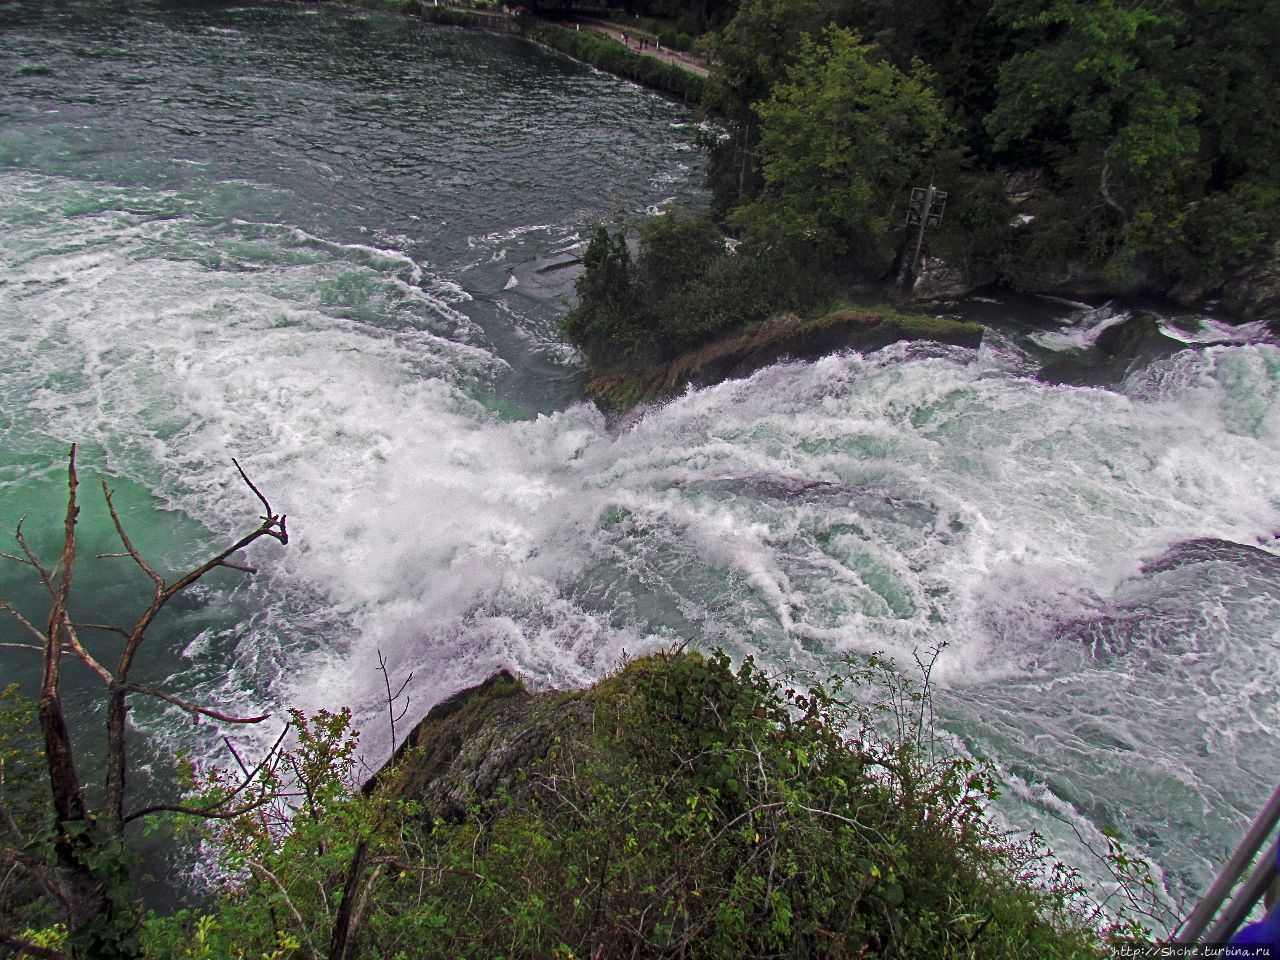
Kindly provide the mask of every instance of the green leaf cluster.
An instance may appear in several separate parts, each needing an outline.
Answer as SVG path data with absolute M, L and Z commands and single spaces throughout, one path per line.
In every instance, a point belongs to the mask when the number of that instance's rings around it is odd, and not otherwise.
M 757 151 L 763 182 L 762 195 L 732 212 L 730 222 L 761 245 L 782 239 L 801 246 L 824 265 L 847 252 L 858 265 L 878 275 L 886 272 L 896 252 L 888 240 L 894 225 L 890 216 L 905 189 L 919 176 L 946 128 L 942 107 L 919 63 L 903 73 L 851 30 L 831 26 L 816 40 L 805 36 L 784 83 L 773 85 L 768 99 L 754 105 L 761 129 Z
M 737 229 L 810 240 L 814 259 L 877 276 L 906 238 L 890 229 L 902 219 L 905 186 L 924 184 L 930 170 L 951 195 L 948 217 L 983 223 L 977 242 L 939 237 L 944 254 L 962 249 L 1022 287 L 1050 286 L 1068 264 L 1084 265 L 1117 291 L 1220 284 L 1241 266 L 1268 253 L 1280 234 L 1280 182 L 1273 160 L 1280 148 L 1280 76 L 1273 50 L 1280 41 L 1280 9 L 1274 2 L 1242 6 L 1218 0 L 799 0 L 741 0 L 735 16 L 708 44 L 717 61 L 703 105 L 723 119 L 726 135 L 709 139 L 710 179 L 719 211 Z M 1020 212 L 1031 215 L 1019 224 L 991 203 L 991 185 L 1017 171 L 1037 174 L 1039 187 Z

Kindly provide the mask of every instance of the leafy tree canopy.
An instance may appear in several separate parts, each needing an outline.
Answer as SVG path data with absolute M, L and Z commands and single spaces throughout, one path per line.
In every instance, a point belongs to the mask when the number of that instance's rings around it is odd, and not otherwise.
M 769 99 L 755 106 L 761 127 L 759 151 L 766 192 L 755 202 L 737 210 L 730 221 L 754 237 L 797 242 L 828 261 L 849 251 L 861 266 L 884 269 L 893 255 L 887 242 L 895 200 L 919 172 L 947 126 L 942 107 L 919 63 L 905 74 L 849 29 L 827 28 L 819 41 L 804 38 L 796 64 L 789 70 L 787 82 L 775 86 Z

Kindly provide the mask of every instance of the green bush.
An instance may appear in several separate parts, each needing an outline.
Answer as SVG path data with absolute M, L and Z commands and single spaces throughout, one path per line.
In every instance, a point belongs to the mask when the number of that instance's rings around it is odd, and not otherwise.
M 466 958 L 779 957 L 1100 957 L 1100 941 L 1070 909 L 1071 890 L 1019 879 L 1029 861 L 987 822 L 982 812 L 994 789 L 985 771 L 964 760 L 931 758 L 923 733 L 924 700 L 917 689 L 893 680 L 888 688 L 905 736 L 882 737 L 883 713 L 859 705 L 888 672 L 871 660 L 813 686 L 771 680 L 749 660 L 734 671 L 724 655 L 669 654 L 638 660 L 583 693 L 518 702 L 512 716 L 562 716 L 542 730 L 545 741 L 509 788 L 480 798 L 463 818 L 449 822 L 397 793 L 393 782 L 368 795 L 346 785 L 332 759 L 343 730 L 326 725 L 299 756 L 329 778 L 314 783 L 316 801 L 282 832 L 262 831 L 252 818 L 223 832 L 219 842 L 248 871 L 230 881 L 211 910 L 149 921 L 146 940 L 153 959 L 283 958 L 324 947 L 345 889 L 361 891 L 360 957 Z M 351 884 L 349 866 L 361 848 L 364 859 Z M 499 715 L 489 735 L 511 725 Z
M 720 231 L 710 219 L 674 209 L 641 223 L 636 263 L 619 264 L 627 246 L 622 232 L 612 236 L 605 227 L 598 227 L 585 260 L 586 270 L 576 286 L 580 304 L 561 321 L 562 332 L 598 366 L 622 361 L 661 362 L 729 330 L 742 327 L 785 310 L 795 310 L 820 297 L 824 285 L 805 274 L 783 249 L 730 252 Z
M 420 10 L 421 16 L 430 22 L 446 25 L 469 27 L 474 27 L 478 22 L 478 18 L 471 11 L 450 7 L 422 6 Z

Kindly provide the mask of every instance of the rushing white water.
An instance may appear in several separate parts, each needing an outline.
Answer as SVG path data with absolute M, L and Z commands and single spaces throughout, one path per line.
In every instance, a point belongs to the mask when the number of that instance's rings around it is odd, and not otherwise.
M 387 749 L 379 651 L 396 679 L 413 675 L 409 723 L 439 698 L 503 665 L 549 685 L 586 683 L 630 653 L 683 640 L 823 672 L 846 653 L 882 651 L 910 666 L 913 655 L 945 642 L 934 672 L 942 727 L 997 767 L 1011 790 L 1000 811 L 1015 826 L 1040 828 L 1064 848 L 1108 825 L 1157 861 L 1175 895 L 1194 892 L 1279 777 L 1280 702 L 1270 672 L 1280 645 L 1280 354 L 1263 327 L 1232 328 L 1206 318 L 1162 319 L 1165 334 L 1198 346 L 1143 365 L 1109 388 L 1049 384 L 1034 378 L 1042 354 L 1080 355 L 1122 311 L 1063 306 L 1038 332 L 998 302 L 982 308 L 1005 322 L 978 351 L 922 345 L 771 367 L 745 380 L 696 391 L 611 426 L 590 404 L 570 401 L 580 368 L 553 324 L 586 219 L 548 201 L 532 211 L 475 211 L 447 190 L 436 202 L 461 233 L 439 228 L 413 190 L 400 195 L 381 232 L 371 188 L 335 185 L 332 223 L 285 178 L 233 182 L 216 169 L 226 158 L 129 159 L 129 177 L 67 153 L 72 134 L 43 122 L 0 140 L 0 326 L 7 346 L 0 360 L 0 522 L 56 520 L 64 443 L 83 443 L 82 468 L 111 476 L 145 545 L 173 568 L 254 521 L 258 508 L 228 464 L 234 455 L 289 519 L 293 543 L 256 550 L 257 578 L 220 575 L 166 626 L 149 668 L 178 687 L 234 708 L 353 706 L 372 759 Z M 661 126 L 625 200 L 637 212 L 657 204 L 688 171 L 675 107 L 643 101 Z M 129 596 L 115 559 L 84 568 L 93 604 L 111 607 Z M 86 486 L 85 534 L 93 550 L 111 550 L 107 524 Z M 641 102 L 635 89 L 592 78 L 606 104 Z M 5 567 L 0 593 L 39 603 Z M 335 151 L 316 134 L 301 168 Z M 188 750 L 206 744 L 199 731 L 181 736 Z

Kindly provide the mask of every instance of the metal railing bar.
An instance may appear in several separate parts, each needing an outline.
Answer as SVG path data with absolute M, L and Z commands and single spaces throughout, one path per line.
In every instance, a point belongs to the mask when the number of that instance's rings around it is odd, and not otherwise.
M 1173 940 L 1174 944 L 1193 944 L 1198 941 L 1232 888 L 1252 863 L 1257 853 L 1280 821 L 1280 786 L 1278 786 L 1204 897 L 1182 925 Z M 1270 869 L 1274 872 L 1274 855 L 1270 859 Z
M 1280 838 L 1271 848 L 1265 860 L 1260 863 L 1250 876 L 1247 882 L 1230 902 L 1210 931 L 1206 939 L 1208 943 L 1222 943 L 1228 941 L 1237 931 L 1253 908 L 1263 896 L 1276 877 L 1277 865 L 1277 855 L 1280 851 Z

